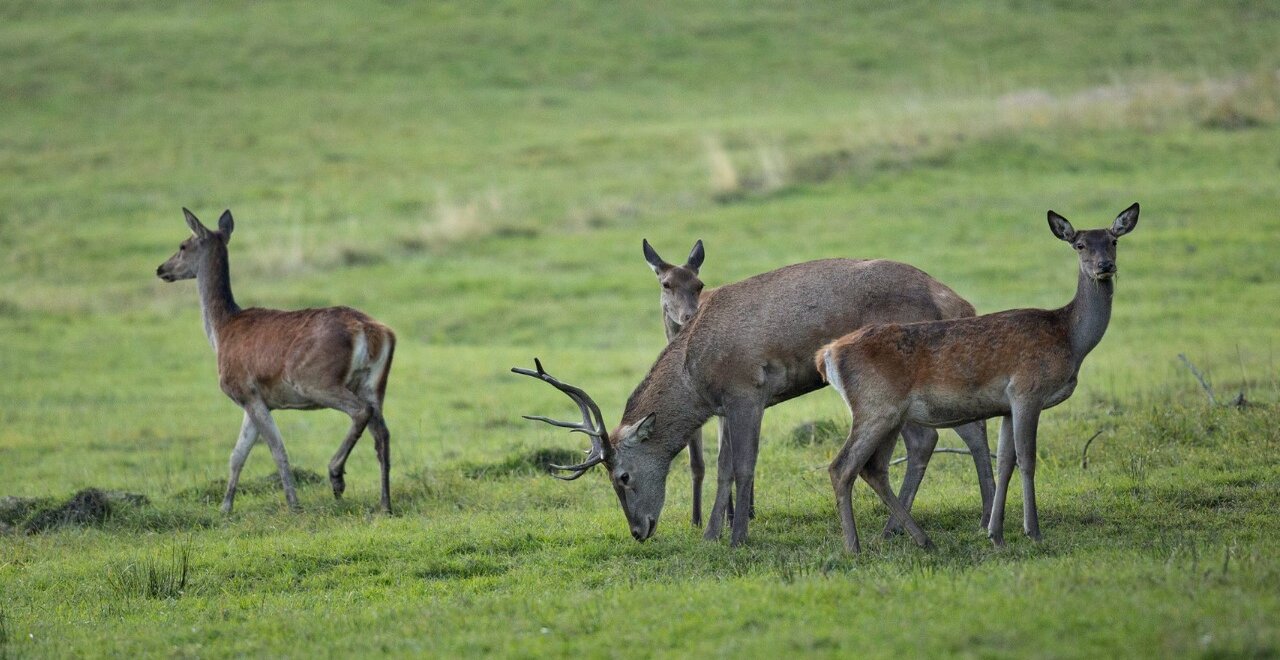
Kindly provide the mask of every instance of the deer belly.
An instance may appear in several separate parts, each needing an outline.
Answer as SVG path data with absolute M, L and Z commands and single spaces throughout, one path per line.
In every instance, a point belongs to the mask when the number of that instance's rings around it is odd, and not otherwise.
M 1008 414 L 1009 405 L 1002 388 L 994 386 L 962 390 L 936 390 L 913 396 L 907 408 L 906 420 L 922 425 L 939 428 L 946 428 L 978 420 Z

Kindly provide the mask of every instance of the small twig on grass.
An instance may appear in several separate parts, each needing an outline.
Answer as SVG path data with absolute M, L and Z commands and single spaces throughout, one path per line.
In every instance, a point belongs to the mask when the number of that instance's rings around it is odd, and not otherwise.
M 950 453 L 968 455 L 972 455 L 967 449 L 953 448 L 947 448 L 936 448 L 933 453 Z M 903 457 L 891 461 L 890 465 L 895 465 L 906 462 L 909 458 Z
M 1087 453 L 1092 442 L 1104 432 L 1104 429 L 1100 429 L 1092 435 L 1085 443 L 1082 452 L 1081 470 L 1088 468 L 1088 457 Z
M 1185 355 L 1180 353 L 1178 357 L 1187 367 L 1198 381 L 1208 396 L 1210 403 L 1214 406 L 1218 405 L 1212 388 L 1207 382 L 1202 374 L 1190 361 Z

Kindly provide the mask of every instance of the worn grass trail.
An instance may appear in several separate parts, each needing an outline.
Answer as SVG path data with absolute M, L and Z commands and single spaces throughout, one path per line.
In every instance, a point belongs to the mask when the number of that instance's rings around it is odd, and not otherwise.
M 1270 3 L 1097 3 L 864 6 L 565 4 L 551 9 L 513 2 L 417 7 L 282 3 L 164 8 L 135 2 L 9 4 L 0 9 L 0 483 L 0 494 L 61 500 L 88 486 L 146 494 L 149 506 L 120 508 L 101 525 L 59 527 L 40 534 L 0 533 L 0 656 L 468 654 L 715 655 L 1264 656 L 1280 654 L 1280 436 L 1276 301 L 1280 299 L 1280 81 L 1274 39 L 1280 20 Z M 703 278 L 711 287 L 796 261 L 834 256 L 891 258 L 918 265 L 987 311 L 1064 304 L 1074 291 L 1075 257 L 1044 225 L 1050 207 L 1081 228 L 1102 226 L 1133 200 L 1143 203 L 1141 226 L 1122 244 L 1114 318 L 1071 400 L 1043 416 L 1037 481 L 1045 543 L 1027 543 L 1010 515 L 1008 549 L 994 550 L 977 530 L 978 497 L 967 457 L 936 456 L 915 509 L 937 551 L 877 536 L 886 511 L 859 483 L 854 508 L 866 553 L 844 556 L 826 468 L 848 424 L 843 403 L 827 390 L 773 408 L 764 419 L 758 513 L 746 548 L 704 542 L 690 525 L 686 458 L 677 457 L 657 537 L 643 545 L 631 541 L 611 489 L 598 474 L 567 485 L 542 475 L 539 463 L 579 450 L 582 439 L 520 420 L 520 413 L 566 414 L 564 397 L 507 372 L 540 356 L 554 374 L 589 390 L 611 424 L 663 343 L 653 279 L 639 252 L 643 236 L 665 255 L 707 241 Z M 182 205 L 208 218 L 231 206 L 238 222 L 229 257 L 239 303 L 281 307 L 351 304 L 390 324 L 400 337 L 388 395 L 394 516 L 377 515 L 377 466 L 367 437 L 350 458 L 346 499 L 335 503 L 323 480 L 301 484 L 302 514 L 287 513 L 266 450 L 254 450 L 234 516 L 216 513 L 240 413 L 219 391 L 191 283 L 163 285 L 153 271 L 184 236 Z M 281 413 L 277 416 L 294 466 L 321 474 L 348 424 L 339 412 Z M 1178 354 L 1202 369 L 1222 401 L 1244 392 L 1251 406 L 1211 408 Z M 1100 430 L 1082 470 L 1081 446 Z

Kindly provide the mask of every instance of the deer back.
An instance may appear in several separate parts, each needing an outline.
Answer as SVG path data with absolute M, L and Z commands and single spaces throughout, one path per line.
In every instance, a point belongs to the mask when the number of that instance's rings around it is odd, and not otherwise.
M 917 268 L 893 261 L 830 259 L 791 265 L 719 288 L 702 302 L 700 311 L 675 340 L 683 344 L 684 370 L 703 396 L 716 404 L 726 396 L 764 391 L 767 406 L 820 388 L 824 383 L 813 362 L 814 353 L 828 342 L 869 324 L 926 321 L 973 314 L 973 307 L 955 293 Z

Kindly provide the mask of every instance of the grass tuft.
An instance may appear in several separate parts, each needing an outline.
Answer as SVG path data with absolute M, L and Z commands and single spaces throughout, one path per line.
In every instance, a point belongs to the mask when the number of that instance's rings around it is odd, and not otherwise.
M 163 600 L 181 598 L 186 592 L 190 570 L 192 548 L 189 540 L 184 544 L 172 546 L 167 553 L 149 556 L 140 560 L 108 567 L 105 575 L 107 584 L 114 596 L 121 599 L 140 598 Z
M 471 463 L 462 468 L 463 473 L 467 478 L 474 479 L 499 478 L 517 476 L 527 476 L 551 473 L 551 464 L 570 465 L 581 462 L 582 457 L 581 452 L 569 449 L 557 448 L 541 448 L 514 454 L 500 461 L 489 463 Z

